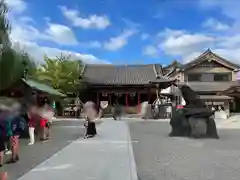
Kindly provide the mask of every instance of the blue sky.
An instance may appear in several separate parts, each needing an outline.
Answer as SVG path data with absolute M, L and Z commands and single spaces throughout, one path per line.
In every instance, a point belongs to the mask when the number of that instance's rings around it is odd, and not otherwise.
M 50 0 L 46 1 L 34 0 L 6 0 L 10 9 L 9 15 L 12 25 L 11 38 L 16 48 L 24 49 L 39 62 L 42 62 L 44 53 L 52 58 L 61 53 L 66 54 L 70 54 L 73 59 L 82 59 L 88 63 L 105 63 L 122 64 L 145 63 L 156 63 L 167 64 L 176 59 L 184 63 L 192 60 L 209 47 L 216 53 L 233 62 L 240 63 L 240 13 L 237 8 L 240 4 L 237 0 L 78 0 Z

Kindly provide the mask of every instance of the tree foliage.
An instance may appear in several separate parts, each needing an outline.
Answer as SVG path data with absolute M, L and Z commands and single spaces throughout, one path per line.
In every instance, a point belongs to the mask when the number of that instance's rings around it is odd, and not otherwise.
M 24 78 L 27 76 L 35 76 L 36 66 L 33 60 L 29 58 L 28 54 L 15 51 L 15 50 L 9 48 L 9 49 L 2 52 L 2 55 L 0 59 L 0 90 L 6 89 L 13 83 L 17 81 L 22 78 Z
M 6 4 L 4 0 L 0 0 L 0 54 L 1 52 L 0 61 L 0 90 L 2 90 L 6 89 L 13 83 L 23 77 L 26 73 L 29 75 L 33 76 L 36 68 L 36 66 L 33 60 L 29 57 L 27 53 L 19 51 L 14 50 L 12 47 L 9 39 L 10 27 L 9 20 L 8 22 L 7 15 L 8 9 Z M 27 70 L 29 71 L 24 71 Z
M 73 61 L 69 60 L 69 56 L 68 58 L 62 56 L 59 58 L 57 57 L 53 59 L 49 58 L 46 55 L 44 58 L 45 63 L 40 67 L 38 68 L 37 75 L 38 79 L 47 83 L 50 83 L 51 86 L 65 93 L 74 93 L 78 92 L 81 88 L 82 84 L 80 79 L 79 77 L 83 67 L 83 65 L 82 61 Z
M 10 46 L 9 35 L 10 29 L 10 25 L 7 17 L 8 9 L 8 8 L 4 0 L 0 0 L 0 43 L 2 47 L 0 48 L 4 48 L 8 49 Z

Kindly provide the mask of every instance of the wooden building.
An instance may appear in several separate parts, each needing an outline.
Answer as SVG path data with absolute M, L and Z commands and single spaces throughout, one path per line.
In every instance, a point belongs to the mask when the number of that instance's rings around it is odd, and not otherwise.
M 166 67 L 163 67 L 164 75 L 170 78 L 174 78 L 178 79 L 178 85 L 185 84 L 190 86 L 194 90 L 200 94 L 200 98 L 204 100 L 207 105 L 212 106 L 221 106 L 225 110 L 228 115 L 232 112 L 240 112 L 240 97 L 237 92 L 240 87 L 236 80 L 236 75 L 239 70 L 240 66 L 229 61 L 212 52 L 209 48 L 208 50 L 196 58 L 185 64 L 182 64 L 176 61 Z
M 158 64 L 142 65 L 115 65 L 89 64 L 84 67 L 83 74 L 83 79 L 88 85 L 87 91 L 81 99 L 84 101 L 89 100 L 95 101 L 98 105 L 100 101 L 108 101 L 110 107 L 118 101 L 119 104 L 124 105 L 128 113 L 135 113 L 140 111 L 140 104 L 145 101 L 152 102 L 156 99 L 156 81 L 158 86 L 163 89 L 169 86 L 176 81 L 174 79 L 170 79 L 163 76 L 163 71 L 162 66 Z
M 55 99 L 59 97 L 65 97 L 65 95 L 58 91 L 59 90 L 54 89 L 50 86 L 28 79 L 24 79 L 22 78 L 15 82 L 9 87 L 6 89 L 0 91 L 0 97 L 9 97 L 17 99 L 23 103 L 37 103 L 37 101 L 41 101 L 40 99 L 46 98 L 47 97 L 49 99 Z

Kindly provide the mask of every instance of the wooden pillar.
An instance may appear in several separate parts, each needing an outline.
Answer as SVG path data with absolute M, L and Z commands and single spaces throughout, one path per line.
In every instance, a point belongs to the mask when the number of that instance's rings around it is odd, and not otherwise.
M 137 96 L 138 100 L 138 113 L 142 112 L 141 111 L 141 103 L 140 105 L 141 101 L 141 98 L 140 100 L 141 96 L 141 94 L 142 93 L 138 92 L 138 98 Z
M 128 92 L 126 92 L 125 97 L 125 102 L 127 108 L 129 104 L 128 103 Z
M 108 94 L 109 100 L 109 104 L 111 107 L 112 103 L 112 94 L 110 93 Z
M 97 105 L 101 104 L 100 103 L 100 100 L 99 95 L 100 97 L 99 92 L 97 92 Z

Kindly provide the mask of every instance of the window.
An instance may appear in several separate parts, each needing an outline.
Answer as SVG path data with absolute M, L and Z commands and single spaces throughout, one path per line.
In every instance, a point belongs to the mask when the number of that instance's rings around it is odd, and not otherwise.
M 189 78 L 187 78 L 189 82 L 190 81 L 201 81 L 201 74 L 188 74 L 188 76 L 187 77 Z
M 214 74 L 214 81 L 231 81 L 231 75 L 229 74 Z

